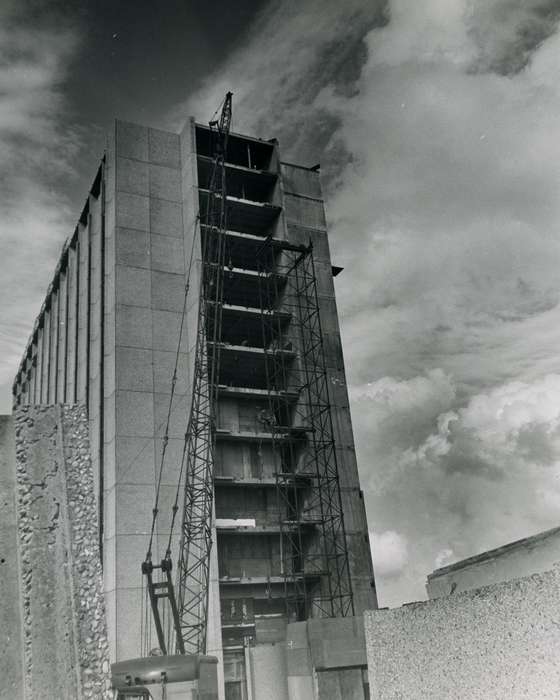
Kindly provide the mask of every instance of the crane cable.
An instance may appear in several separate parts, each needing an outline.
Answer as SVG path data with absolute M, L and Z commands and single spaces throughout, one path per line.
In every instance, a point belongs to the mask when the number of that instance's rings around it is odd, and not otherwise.
M 171 389 L 164 435 L 163 440 L 162 451 L 157 482 L 155 501 L 152 511 L 152 519 L 149 543 L 146 555 L 146 561 L 151 561 L 153 540 L 157 518 L 159 513 L 159 501 L 165 456 L 169 440 L 169 429 L 171 417 L 173 400 L 176 388 L 178 367 L 184 329 L 184 323 L 190 286 L 190 280 L 196 240 L 196 234 L 193 234 L 185 288 L 177 348 L 175 356 L 174 368 L 171 383 Z M 178 489 L 182 473 L 182 469 L 179 478 Z M 195 225 L 199 218 L 198 214 L 195 221 Z
M 165 455 L 169 438 L 169 427 L 172 409 L 172 404 L 176 386 L 178 365 L 186 310 L 189 290 L 196 235 L 193 235 L 184 297 L 179 336 L 172 379 L 171 393 L 168 410 L 158 477 L 155 502 L 152 512 L 152 520 L 149 544 L 146 556 L 147 561 L 151 561 L 153 539 L 157 517 L 159 512 L 158 506 Z M 178 506 L 178 498 L 180 490 L 180 483 L 184 467 L 184 460 L 186 444 L 186 438 L 179 477 L 170 531 L 169 544 L 165 555 L 170 554 L 171 537 Z M 217 158 L 214 157 L 212 173 L 210 178 L 209 195 L 212 191 L 212 187 L 217 173 Z M 212 123 L 218 113 L 223 107 L 227 99 L 227 95 L 215 111 L 210 121 Z M 210 195 L 207 202 L 205 219 L 209 219 L 210 203 Z M 196 218 L 195 223 L 200 220 L 200 212 Z M 184 437 L 187 438 L 188 430 Z
M 197 242 L 196 227 L 201 218 L 200 209 L 193 224 L 194 229 L 187 272 L 180 327 L 171 385 L 169 404 L 166 419 L 161 456 L 157 478 L 155 500 L 153 509 L 149 540 L 145 562 L 151 564 L 153 543 L 159 511 L 159 503 L 165 458 L 169 441 L 169 433 L 173 402 L 176 390 L 181 347 L 183 338 L 185 321 L 196 242 Z M 171 545 L 174 527 L 178 510 L 178 503 L 182 480 L 186 462 L 186 452 L 190 436 L 192 415 L 189 415 L 183 446 L 180 471 L 178 476 L 169 534 L 169 538 L 164 561 L 171 562 Z M 209 181 L 205 217 L 205 222 L 210 222 L 210 215 L 212 203 L 212 194 L 216 186 L 216 179 L 220 158 L 217 151 L 213 158 L 212 171 Z M 146 618 L 144 626 L 141 618 L 141 646 L 147 635 L 151 635 L 151 625 L 148 625 L 148 608 L 146 599 Z M 203 254 L 210 244 L 210 232 L 206 231 Z M 214 114 L 224 107 L 228 96 L 223 101 Z M 200 280 L 201 288 L 204 283 L 204 272 L 202 271 Z M 210 121 L 211 134 L 216 122 Z M 165 628 L 165 609 L 163 624 Z M 169 637 L 171 631 L 170 628 L 167 632 Z M 142 586 L 144 588 L 144 576 Z
M 159 510 L 159 501 L 164 464 L 169 438 L 169 429 L 177 379 L 178 367 L 184 329 L 184 320 L 187 306 L 196 238 L 196 230 L 193 234 L 187 272 L 180 327 L 171 385 L 171 389 L 158 474 L 154 506 L 152 510 L 152 518 L 149 542 L 145 558 L 145 562 L 151 562 L 153 541 Z M 140 653 L 149 654 L 151 645 L 151 641 L 145 637 L 151 637 L 151 627 L 148 611 L 148 589 L 145 589 L 146 602 L 142 593 L 142 604 L 145 609 L 145 621 L 141 615 L 140 645 L 145 647 Z M 177 485 L 179 491 L 183 470 L 182 466 Z M 170 542 L 175 517 L 173 516 L 170 534 Z M 198 213 L 194 223 L 194 228 L 199 218 Z M 142 576 L 142 588 L 144 589 L 144 576 Z M 166 557 L 170 554 L 168 546 Z M 167 633 L 170 634 L 170 628 Z
M 175 526 L 175 521 L 179 507 L 179 496 L 181 488 L 181 481 L 185 467 L 188 442 L 191 430 L 191 426 L 192 412 L 189 416 L 189 420 L 183 444 L 183 452 L 181 456 L 181 468 L 179 472 L 179 478 L 177 481 L 177 488 L 175 492 L 175 499 L 172 508 L 171 526 L 169 529 L 169 538 L 165 554 L 166 558 L 171 556 L 171 542 L 173 535 L 173 529 Z M 218 159 L 215 157 L 212 166 L 212 173 L 210 177 L 209 192 L 204 220 L 208 221 L 210 217 L 210 195 L 214 187 L 218 168 Z M 209 245 L 209 237 L 207 233 L 204 245 L 204 254 Z M 213 115 L 215 116 L 224 103 L 225 99 Z M 201 274 L 200 283 L 203 284 L 203 274 Z M 203 255 L 204 260 L 207 255 Z
M 148 549 L 146 555 L 146 561 L 151 561 L 153 540 L 157 518 L 159 513 L 159 501 L 165 456 L 169 439 L 169 429 L 172 410 L 172 405 L 176 387 L 178 366 L 184 328 L 184 323 L 190 286 L 190 282 L 196 239 L 196 235 L 193 235 L 189 260 L 179 335 L 171 384 L 171 390 L 164 436 L 156 490 L 155 502 L 152 512 L 152 519 Z M 178 502 L 180 491 L 180 486 L 185 464 L 185 456 L 190 424 L 185 435 L 181 465 L 172 513 L 172 517 L 168 545 L 166 551 L 166 557 L 170 556 L 173 530 L 178 510 Z M 211 194 L 217 173 L 217 158 L 214 158 L 212 171 L 209 186 L 209 192 Z M 205 221 L 209 218 L 210 204 L 210 195 L 206 205 Z M 212 116 L 212 120 L 225 103 L 225 98 Z M 195 224 L 201 218 L 199 213 L 196 218 Z

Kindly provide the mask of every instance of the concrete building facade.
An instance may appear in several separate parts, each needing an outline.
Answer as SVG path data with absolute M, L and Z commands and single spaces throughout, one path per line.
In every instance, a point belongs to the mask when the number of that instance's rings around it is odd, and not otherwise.
M 13 387 L 15 404 L 82 403 L 87 407 L 96 496 L 99 513 L 109 640 L 112 661 L 138 656 L 143 601 L 140 565 L 145 555 L 168 412 L 169 432 L 162 479 L 154 559 L 162 558 L 167 543 L 171 505 L 175 496 L 191 396 L 201 262 L 201 241 L 205 234 L 198 214 L 205 205 L 212 161 L 210 129 L 189 119 L 180 135 L 117 120 L 74 234 L 67 241 L 19 368 Z M 273 388 L 267 387 L 265 357 L 272 340 L 263 333 L 259 293 L 258 254 L 264 243 L 311 244 L 345 533 L 355 615 L 377 606 L 364 504 L 359 484 L 334 291 L 333 275 L 318 171 L 281 161 L 278 143 L 232 134 L 226 157 L 228 228 L 226 237 L 227 269 L 224 274 L 220 377 L 214 474 L 215 512 L 207 653 L 223 656 L 227 697 L 245 697 L 246 647 L 285 641 L 287 586 L 296 584 L 297 570 L 291 571 L 289 584 L 283 558 L 278 495 L 278 460 L 264 415 Z M 291 319 L 278 298 L 277 314 L 290 340 Z M 290 363 L 299 363 L 297 343 L 280 348 Z M 310 552 L 316 544 L 313 521 L 304 526 Z M 178 377 L 171 404 L 173 367 L 178 360 Z M 281 276 L 272 268 L 267 274 Z

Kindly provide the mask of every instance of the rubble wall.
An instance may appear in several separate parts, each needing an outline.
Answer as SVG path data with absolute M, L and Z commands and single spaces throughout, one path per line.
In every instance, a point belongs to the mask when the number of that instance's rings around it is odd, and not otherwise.
M 24 691 L 26 700 L 45 698 L 84 700 L 110 697 L 110 671 L 98 536 L 97 513 L 89 448 L 87 414 L 83 407 L 45 405 L 20 407 L 15 414 L 17 497 L 23 635 Z
M 370 691 L 371 700 L 422 700 L 426 698 L 464 700 L 553 700 L 560 696 L 560 570 L 556 567 L 551 571 L 395 609 L 365 612 L 365 623 Z

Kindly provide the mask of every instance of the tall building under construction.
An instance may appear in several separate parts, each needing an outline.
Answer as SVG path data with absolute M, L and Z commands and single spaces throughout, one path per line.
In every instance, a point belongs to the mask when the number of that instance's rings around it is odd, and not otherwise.
M 154 626 L 146 584 L 146 561 L 157 582 L 165 577 L 159 562 L 170 559 L 185 643 L 223 659 L 226 698 L 246 698 L 247 649 L 283 642 L 287 623 L 319 617 L 350 617 L 377 606 L 364 503 L 358 477 L 333 282 L 340 269 L 331 264 L 318 169 L 282 162 L 278 142 L 229 133 L 224 151 L 216 157 L 215 128 L 189 120 L 180 135 L 117 120 L 75 231 L 64 247 L 14 383 L 14 404 L 84 403 L 87 407 L 99 513 L 109 637 L 113 661 L 149 654 L 161 641 Z M 170 650 L 177 650 L 164 584 L 156 584 L 162 593 L 160 622 Z M 211 524 L 206 535 L 196 531 L 196 520 Z M 205 414 L 209 422 L 200 428 L 196 416 Z

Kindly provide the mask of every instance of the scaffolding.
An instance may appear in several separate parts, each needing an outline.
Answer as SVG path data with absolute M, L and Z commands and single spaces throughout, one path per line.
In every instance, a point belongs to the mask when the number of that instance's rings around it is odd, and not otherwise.
M 268 427 L 272 434 L 273 450 L 276 460 L 276 490 L 280 521 L 280 542 L 287 616 L 289 620 L 302 620 L 312 617 L 330 617 L 354 615 L 354 607 L 328 384 L 328 379 L 312 245 L 302 246 L 268 237 L 260 250 L 259 291 L 268 398 Z M 284 351 L 294 349 L 297 353 L 290 355 Z

